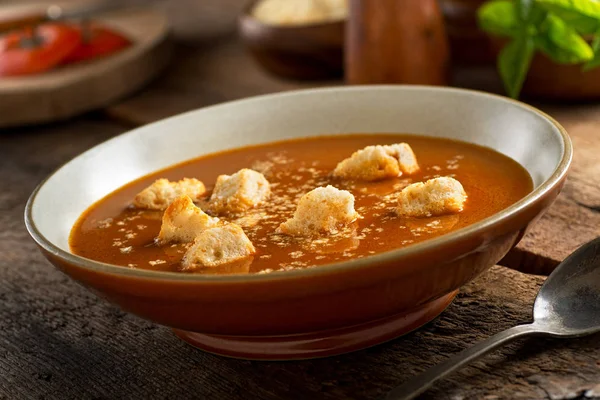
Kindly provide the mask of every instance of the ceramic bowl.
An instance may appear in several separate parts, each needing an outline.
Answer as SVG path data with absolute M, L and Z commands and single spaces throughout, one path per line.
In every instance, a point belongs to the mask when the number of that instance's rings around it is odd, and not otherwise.
M 250 15 L 251 5 L 238 19 L 238 30 L 241 38 L 248 49 L 257 62 L 266 70 L 273 74 L 284 78 L 300 80 L 327 79 L 343 77 L 343 46 L 345 21 L 334 21 L 315 24 L 294 26 L 277 26 L 264 24 Z
M 413 86 L 357 86 L 290 92 L 247 99 L 201 109 L 141 127 L 99 145 L 67 163 L 41 183 L 29 199 L 24 216 L 28 230 L 50 262 L 66 274 L 124 310 L 172 328 L 181 338 L 207 351 L 237 357 L 260 359 L 288 359 L 317 357 L 343 353 L 386 341 L 423 325 L 444 310 L 459 288 L 499 261 L 520 239 L 529 225 L 554 201 L 564 183 L 573 151 L 567 134 L 553 119 L 530 106 L 495 95 L 457 89 Z M 476 224 L 422 243 L 377 255 L 304 270 L 271 273 L 216 276 L 130 269 L 85 259 L 69 252 L 69 231 L 80 214 L 99 199 L 132 180 L 187 159 L 225 149 L 292 138 L 363 132 L 404 132 L 457 139 L 490 147 L 516 160 L 528 170 L 535 184 L 533 192 L 512 206 Z

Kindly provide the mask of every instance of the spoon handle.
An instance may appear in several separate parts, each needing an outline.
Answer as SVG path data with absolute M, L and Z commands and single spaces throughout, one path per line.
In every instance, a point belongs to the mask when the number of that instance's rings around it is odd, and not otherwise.
M 451 357 L 445 361 L 431 368 L 412 380 L 395 388 L 386 395 L 385 400 L 410 400 L 421 394 L 435 382 L 470 362 L 484 355 L 490 351 L 506 343 L 523 336 L 540 333 L 533 324 L 526 324 L 513 327 L 499 333 Z

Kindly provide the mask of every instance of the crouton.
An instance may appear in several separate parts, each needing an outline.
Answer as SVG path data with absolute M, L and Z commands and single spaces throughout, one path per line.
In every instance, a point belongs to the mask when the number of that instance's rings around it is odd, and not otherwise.
M 414 153 L 409 145 L 405 143 L 398 143 L 400 144 L 368 146 L 363 149 L 357 151 L 348 158 L 338 163 L 332 176 L 348 179 L 368 181 L 372 181 L 398 177 L 404 174 L 412 174 L 418 171 L 419 167 Z
M 214 267 L 232 262 L 253 255 L 256 251 L 253 245 L 239 225 L 232 224 L 228 224 L 223 226 L 210 228 L 201 233 L 194 241 L 192 245 L 185 254 L 182 261 L 182 270 L 187 271 L 196 269 L 200 267 Z
M 197 270 L 202 270 L 198 271 L 205 275 L 218 275 L 237 274 L 250 273 L 250 268 L 254 260 L 254 256 L 249 256 L 244 258 L 214 267 L 204 267 L 200 265 L 194 266 L 195 270 L 187 270 L 190 272 Z
M 163 215 L 161 228 L 157 240 L 158 244 L 164 244 L 170 242 L 191 242 L 201 233 L 207 229 L 214 227 L 220 223 L 219 218 L 210 217 L 199 208 L 195 206 L 193 202 L 189 196 L 184 195 L 179 197 L 173 201 L 165 211 Z
M 398 161 L 400 171 L 404 174 L 410 175 L 415 173 L 419 171 L 419 166 L 415 155 L 411 147 L 406 143 L 400 143 L 391 145 L 383 146 L 389 154 L 394 156 Z
M 133 205 L 138 208 L 154 210 L 165 210 L 173 200 L 183 195 L 187 195 L 194 201 L 198 201 L 206 191 L 204 184 L 200 180 L 185 178 L 176 182 L 171 182 L 166 179 L 158 179 L 151 185 L 136 195 Z
M 349 192 L 345 190 L 340 190 L 330 185 L 330 186 L 317 188 L 309 192 L 300 198 L 296 209 L 292 218 L 286 221 L 279 226 L 279 231 L 286 234 L 296 236 L 308 236 L 319 233 L 327 233 L 332 234 L 337 232 L 341 228 L 356 220 L 360 215 L 354 210 L 354 196 Z
M 238 214 L 254 207 L 265 200 L 270 195 L 270 186 L 263 174 L 249 169 L 242 169 L 232 175 L 220 175 L 217 179 L 210 201 L 209 206 L 210 210 L 218 214 L 230 213 L 231 214 Z
M 462 212 L 467 196 L 460 182 L 453 178 L 449 177 L 440 177 L 423 182 L 415 183 L 408 186 L 401 191 L 398 197 L 398 206 L 396 210 L 398 215 L 408 217 L 427 217 Z

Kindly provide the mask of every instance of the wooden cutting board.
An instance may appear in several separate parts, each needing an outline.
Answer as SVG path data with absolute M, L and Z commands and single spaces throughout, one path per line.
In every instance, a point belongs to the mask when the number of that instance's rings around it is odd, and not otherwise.
M 121 52 L 106 58 L 63 67 L 37 75 L 20 77 L 0 78 L 0 128 L 43 123 L 65 119 L 91 110 L 103 107 L 141 88 L 159 73 L 167 64 L 170 57 L 169 26 L 167 18 L 162 12 L 152 9 L 131 8 L 98 15 L 94 19 L 124 34 L 133 41 L 133 45 Z M 8 12 L 8 8 L 0 8 L 2 12 Z

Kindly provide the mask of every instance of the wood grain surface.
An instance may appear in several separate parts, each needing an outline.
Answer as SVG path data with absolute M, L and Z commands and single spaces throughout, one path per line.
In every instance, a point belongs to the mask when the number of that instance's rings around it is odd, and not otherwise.
M 260 399 L 376 399 L 387 390 L 471 344 L 510 326 L 529 321 L 532 301 L 543 279 L 497 266 L 464 289 L 456 300 L 440 318 L 414 333 L 386 344 L 351 354 L 327 359 L 299 362 L 267 363 L 232 360 L 210 355 L 185 345 L 164 328 L 121 312 L 74 283 L 44 260 L 26 233 L 22 220 L 25 200 L 38 182 L 59 165 L 88 148 L 121 132 L 126 128 L 97 115 L 89 115 L 72 122 L 33 129 L 23 129 L 0 133 L 0 177 L 7 190 L 0 191 L 0 399 L 169 399 L 173 398 Z M 441 381 L 423 399 L 579 399 L 600 398 L 600 348 L 596 337 L 573 341 L 531 340 L 518 342 Z M 576 200 L 565 198 L 567 209 L 574 201 L 596 203 L 584 193 L 573 191 Z
M 175 338 L 167 329 L 121 312 L 74 283 L 46 262 L 29 239 L 22 223 L 23 204 L 36 183 L 50 171 L 74 155 L 122 131 L 120 126 L 91 116 L 70 123 L 37 130 L 22 130 L 0 136 L 0 175 L 11 190 L 0 192 L 0 295 L 0 399 L 171 399 L 175 398 L 240 399 L 376 399 L 391 388 L 437 362 L 479 340 L 511 326 L 529 321 L 531 304 L 543 278 L 497 267 L 464 288 L 446 313 L 422 329 L 386 344 L 347 355 L 325 359 L 299 362 L 254 362 L 221 358 L 194 349 Z M 441 381 L 423 399 L 580 399 L 600 396 L 600 350 L 595 337 L 572 341 L 532 340 L 518 342 Z
M 168 0 L 160 3 L 175 25 L 176 49 L 174 60 L 164 75 L 144 91 L 105 110 L 55 125 L 0 131 L 0 291 L 0 399 L 250 399 L 375 399 L 424 369 L 466 347 L 501 330 L 529 320 L 532 301 L 543 279 L 498 266 L 463 289 L 449 309 L 428 326 L 404 337 L 370 349 L 334 358 L 300 362 L 266 363 L 226 359 L 197 351 L 175 338 L 168 330 L 119 311 L 68 279 L 43 259 L 26 233 L 22 218 L 25 201 L 37 183 L 61 164 L 85 150 L 130 128 L 206 105 L 249 96 L 311 86 L 277 79 L 261 70 L 238 43 L 234 33 L 236 12 L 243 7 L 244 0 L 201 1 Z M 514 343 L 442 381 L 425 394 L 423 399 L 600 399 L 600 355 L 599 336 L 567 341 L 531 339 Z M 575 157 L 570 178 L 558 201 L 502 263 L 525 271 L 548 272 L 571 251 L 600 232 L 600 105 L 591 104 L 558 105 L 536 104 L 563 123 L 573 138 Z M 456 85 L 496 90 L 499 86 L 493 72 L 455 70 Z M 318 85 L 332 85 L 340 82 L 325 82 Z

